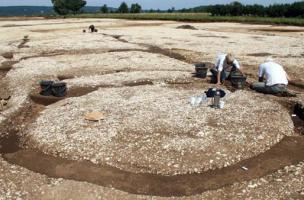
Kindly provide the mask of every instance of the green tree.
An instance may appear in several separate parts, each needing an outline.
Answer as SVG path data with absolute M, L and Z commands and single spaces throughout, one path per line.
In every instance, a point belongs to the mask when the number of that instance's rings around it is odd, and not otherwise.
M 129 9 L 127 4 L 124 2 L 122 2 L 118 9 L 118 12 L 121 13 L 129 13 Z
M 100 8 L 102 9 L 100 9 L 102 13 L 108 13 L 109 11 L 109 10 L 106 4 L 105 4 Z
M 84 7 L 86 5 L 86 1 L 84 0 L 63 0 L 64 4 L 67 9 L 71 11 L 75 14 L 80 11 L 80 9 Z
M 296 2 L 290 5 L 290 6 L 287 11 L 286 16 L 287 17 L 304 17 L 304 1 L 300 2 Z
M 75 14 L 82 8 L 86 5 L 86 1 L 84 0 L 52 0 L 53 5 L 54 9 L 54 11 L 60 15 L 65 15 L 70 13 L 71 12 Z
M 130 13 L 140 13 L 142 9 L 140 5 L 137 3 L 133 4 L 132 4 L 130 9 Z
M 229 10 L 229 15 L 234 16 L 241 16 L 243 13 L 243 6 L 240 2 L 234 1 L 236 2 L 232 2 L 229 6 L 228 4 Z
M 65 6 L 63 1 L 61 0 L 52 0 L 53 8 L 56 13 L 60 15 L 65 15 L 69 13 L 69 11 Z

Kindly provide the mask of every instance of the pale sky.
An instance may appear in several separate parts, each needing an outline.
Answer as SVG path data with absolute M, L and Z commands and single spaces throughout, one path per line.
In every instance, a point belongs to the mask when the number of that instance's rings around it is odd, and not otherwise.
M 138 3 L 142 5 L 143 9 L 149 9 L 151 8 L 156 9 L 158 8 L 163 9 L 167 9 L 173 7 L 177 9 L 184 8 L 188 8 L 197 6 L 201 5 L 218 4 L 222 4 L 231 2 L 234 0 L 125 0 L 125 2 L 129 4 L 134 3 Z M 22 6 L 26 5 L 37 6 L 51 6 L 51 0 L 0 0 L 0 6 Z M 118 7 L 123 0 L 87 0 L 87 5 L 92 6 L 100 6 L 106 4 L 111 7 Z M 256 3 L 265 5 L 277 3 L 289 3 L 296 2 L 293 0 L 240 0 L 238 1 L 244 4 L 252 4 Z

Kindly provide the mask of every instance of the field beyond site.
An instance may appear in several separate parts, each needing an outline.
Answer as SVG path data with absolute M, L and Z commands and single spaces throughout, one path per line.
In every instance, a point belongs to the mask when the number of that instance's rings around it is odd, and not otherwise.
M 304 18 L 281 18 L 265 17 L 243 16 L 212 16 L 208 13 L 155 13 L 125 14 L 117 14 L 113 13 L 107 14 L 99 14 L 79 14 L 74 16 L 72 15 L 67 17 L 86 18 L 113 18 L 118 19 L 141 20 L 166 20 L 190 22 L 230 22 L 243 23 L 262 24 L 285 25 L 304 26 Z
M 304 103 L 304 34 L 303 19 L 288 19 L 211 17 L 205 14 L 86 14 L 68 17 L 63 19 L 25 18 L 0 18 L 0 98 L 11 97 L 0 114 L 0 199 L 153 199 L 157 200 L 242 199 L 300 199 L 304 197 L 304 122 L 292 115 L 293 107 L 297 102 Z M 213 109 L 210 101 L 197 107 L 191 106 L 189 99 L 215 86 L 211 81 L 210 74 L 204 79 L 195 76 L 195 63 L 205 62 L 211 69 L 217 54 L 231 52 L 239 60 L 247 77 L 245 88 L 237 91 L 228 81 L 219 87 L 227 92 L 224 109 Z M 249 85 L 257 80 L 258 65 L 270 57 L 281 64 L 293 80 L 288 89 L 297 96 L 276 96 L 260 94 L 251 90 Z M 66 97 L 43 96 L 39 94 L 41 80 L 63 81 L 67 84 L 68 92 Z M 93 112 L 101 114 L 101 120 L 93 121 L 87 120 L 87 115 Z M 89 33 L 89 25 L 95 25 L 97 32 Z

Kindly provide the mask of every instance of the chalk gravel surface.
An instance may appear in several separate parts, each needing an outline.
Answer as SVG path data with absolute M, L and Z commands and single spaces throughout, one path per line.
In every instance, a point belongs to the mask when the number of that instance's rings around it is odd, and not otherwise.
M 264 151 L 282 139 L 283 135 L 293 135 L 293 126 L 287 111 L 276 103 L 265 99 L 261 95 L 244 92 L 231 93 L 227 98 L 224 110 L 214 110 L 205 105 L 198 108 L 192 108 L 188 103 L 189 96 L 201 94 L 205 88 L 188 90 L 178 90 L 167 87 L 164 83 L 166 79 L 188 79 L 194 66 L 157 54 L 139 52 L 148 49 L 142 43 L 168 48 L 192 56 L 197 55 L 196 59 L 213 62 L 216 53 L 229 51 L 235 54 L 242 64 L 256 65 L 264 60 L 264 56 L 249 56 L 254 53 L 268 53 L 290 70 L 302 73 L 303 69 L 298 63 L 303 63 L 303 33 L 272 33 L 260 31 L 257 29 L 282 28 L 262 25 L 250 25 L 230 23 L 200 23 L 191 24 L 200 30 L 175 30 L 182 22 L 155 22 L 102 19 L 74 19 L 44 20 L 38 19 L 24 21 L 0 21 L 1 30 L 0 53 L 14 52 L 14 60 L 19 61 L 3 80 L 8 83 L 12 97 L 9 108 L 0 114 L 0 122 L 29 103 L 29 94 L 37 89 L 37 82 L 42 79 L 55 79 L 60 75 L 73 75 L 74 79 L 66 80 L 71 87 L 110 84 L 120 87 L 124 86 L 124 81 L 137 81 L 137 79 L 151 79 L 155 86 L 140 86 L 131 88 L 104 88 L 82 97 L 67 99 L 47 107 L 26 133 L 31 140 L 29 145 L 35 146 L 50 154 L 57 152 L 61 156 L 76 159 L 88 159 L 95 163 L 103 163 L 133 172 L 150 172 L 164 174 L 173 174 L 199 172 L 231 164 Z M 113 189 L 80 182 L 49 178 L 10 164 L 0 158 L 0 199 L 80 199 L 153 199 L 168 199 L 164 198 L 133 195 Z M 263 178 L 236 184 L 195 196 L 169 199 L 290 199 L 303 194 L 303 162 L 295 166 L 290 166 Z M 96 123 L 85 121 L 82 115 L 97 110 L 106 113 L 106 119 Z M 95 24 L 99 30 L 98 34 L 82 33 L 82 29 L 87 28 L 88 24 Z M 28 48 L 17 49 L 24 35 L 29 35 Z M 118 41 L 112 35 L 117 35 L 131 43 Z M 6 59 L 0 56 L 0 62 L 5 63 Z M 124 52 L 106 52 L 117 49 Z M 57 53 L 63 54 L 58 56 L 48 56 Z M 232 120 L 239 127 L 231 125 Z M 295 27 L 284 27 L 289 30 Z M 139 155 L 144 159 L 138 160 Z M 304 98 L 300 93 L 299 98 Z
M 275 102 L 267 101 L 260 95 L 242 91 L 235 92 L 227 95 L 225 109 L 217 110 L 210 107 L 210 102 L 198 107 L 192 107 L 189 102 L 190 96 L 202 94 L 204 90 L 178 90 L 159 85 L 121 88 L 100 89 L 83 97 L 71 98 L 49 106 L 41 114 L 25 135 L 30 138 L 30 143 L 44 152 L 78 160 L 90 160 L 95 163 L 107 164 L 128 171 L 167 174 L 181 174 L 195 172 L 199 172 L 231 165 L 239 161 L 253 156 L 263 152 L 281 140 L 284 135 L 293 135 L 293 124 L 287 111 Z M 105 113 L 105 120 L 97 122 L 91 122 L 84 119 L 85 114 L 94 111 Z

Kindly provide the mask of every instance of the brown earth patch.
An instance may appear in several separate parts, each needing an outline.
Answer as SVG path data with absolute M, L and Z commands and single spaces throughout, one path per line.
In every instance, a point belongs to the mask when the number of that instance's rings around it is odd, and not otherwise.
M 130 82 L 124 82 L 123 85 L 132 87 L 133 86 L 148 85 L 153 85 L 153 84 L 152 80 L 148 79 L 140 79 L 142 80 L 138 80 Z
M 260 57 L 275 56 L 275 55 L 265 52 L 261 52 L 263 53 L 257 53 L 247 54 L 247 56 Z
M 186 57 L 180 54 L 175 52 L 170 49 L 165 49 L 155 46 L 149 46 L 149 51 L 147 52 L 159 54 L 178 60 L 185 62 L 189 62 Z
M 7 72 L 12 69 L 13 65 L 19 62 L 20 61 L 6 61 L 2 62 L 0 67 L 0 71 L 6 71 Z
M 7 59 L 12 59 L 14 56 L 15 55 L 11 52 L 8 52 L 1 54 L 1 56 Z
M 278 28 L 260 28 L 258 29 L 252 29 L 255 31 L 270 32 L 287 32 L 285 33 L 292 32 L 304 32 L 304 29 L 294 29 Z
M 99 88 L 103 88 L 116 87 L 112 85 L 99 85 L 97 86 L 93 86 L 75 87 L 69 88 L 69 89 L 66 96 L 64 97 L 46 96 L 41 95 L 38 93 L 33 92 L 29 95 L 32 101 L 38 104 L 46 106 L 57 102 L 67 98 L 74 97 L 79 97 L 85 95 L 86 95 L 99 89 Z
M 202 38 L 218 38 L 225 39 L 230 38 L 226 36 L 222 36 L 208 35 L 203 35 L 198 34 L 194 35 L 194 36 Z
M 1 27 L 5 28 L 16 27 L 23 27 L 27 26 L 31 26 L 33 25 L 28 25 L 22 24 L 24 25 L 12 24 L 6 24 Z
M 30 94 L 30 96 L 31 100 L 38 104 L 47 106 L 48 105 L 55 103 L 61 100 L 65 99 L 65 97 L 61 97 L 49 96 L 45 96 L 38 94 Z
M 29 48 L 29 46 L 25 44 L 29 42 L 29 40 L 28 36 L 24 36 L 24 37 L 21 42 L 18 46 L 19 50 L 21 48 Z
M 193 26 L 189 25 L 182 25 L 180 26 L 179 26 L 175 29 L 180 29 L 193 30 L 199 30 Z
M 263 37 L 256 36 L 252 36 L 252 38 L 257 40 L 262 41 L 263 39 Z
M 205 191 L 218 189 L 232 184 L 236 182 L 246 181 L 261 177 L 274 172 L 286 166 L 296 164 L 304 159 L 304 137 L 296 136 L 298 137 L 286 137 L 279 143 L 269 150 L 253 158 L 241 162 L 229 167 L 206 172 L 199 174 L 196 173 L 192 174 L 169 176 L 164 176 L 153 174 L 141 173 L 137 174 L 123 171 L 113 167 L 96 165 L 87 161 L 73 161 L 44 154 L 36 150 L 27 149 L 5 154 L 4 157 L 8 162 L 25 167 L 35 172 L 47 175 L 48 177 L 69 179 L 97 184 L 106 187 L 113 187 L 116 189 L 125 191 L 130 193 L 137 194 L 164 196 L 186 196 L 200 194 Z M 246 172 L 242 167 L 249 168 Z
M 60 75 L 56 77 L 58 78 L 57 79 L 60 81 L 64 80 L 76 78 L 75 77 L 74 75 Z

